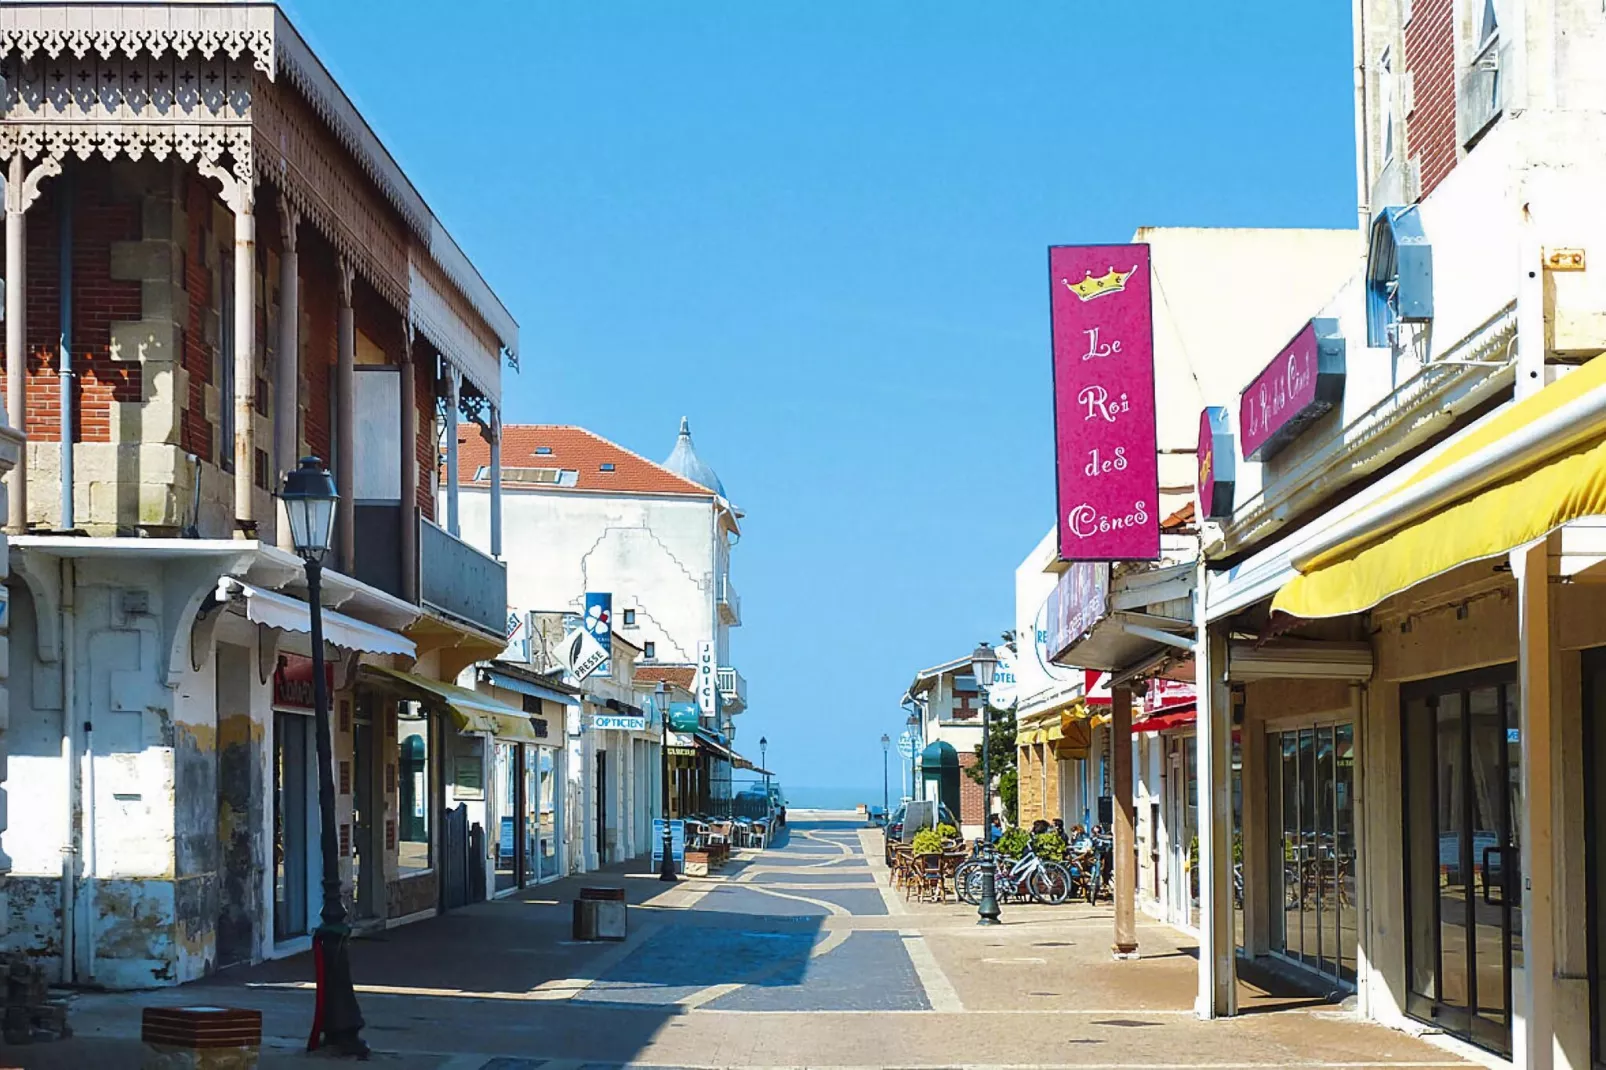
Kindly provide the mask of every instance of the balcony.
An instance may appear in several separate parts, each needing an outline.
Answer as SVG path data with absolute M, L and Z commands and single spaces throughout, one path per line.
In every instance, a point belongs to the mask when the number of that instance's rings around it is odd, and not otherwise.
M 417 592 L 419 604 L 440 615 L 469 624 L 492 635 L 504 635 L 506 611 L 506 571 L 505 566 L 415 513 L 418 532 Z M 398 597 L 407 597 L 401 539 L 402 507 L 393 503 L 360 503 L 355 506 L 356 579 Z
M 720 617 L 723 623 L 729 626 L 740 626 L 741 620 L 740 599 L 729 578 L 726 574 L 721 577 L 719 584 L 719 593 L 717 601 Z
M 717 686 L 726 713 L 734 715 L 744 711 L 747 706 L 747 684 L 745 679 L 734 667 L 718 667 L 716 678 Z
M 494 635 L 505 635 L 507 608 L 507 581 L 505 565 L 420 516 L 418 546 L 419 550 L 420 604 L 439 613 L 473 624 Z

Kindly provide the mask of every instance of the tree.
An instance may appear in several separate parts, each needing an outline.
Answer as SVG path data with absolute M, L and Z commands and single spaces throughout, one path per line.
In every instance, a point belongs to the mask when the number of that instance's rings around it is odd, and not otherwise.
M 990 706 L 985 712 L 989 723 L 987 744 L 994 783 L 1005 819 L 1012 825 L 1017 821 L 1018 785 L 1016 733 L 1016 720 L 1012 712 L 994 711 Z M 974 746 L 977 762 L 965 770 L 966 775 L 976 783 L 985 786 L 982 762 L 982 745 Z M 1011 630 L 1002 633 L 1003 645 L 1014 651 L 1015 632 Z

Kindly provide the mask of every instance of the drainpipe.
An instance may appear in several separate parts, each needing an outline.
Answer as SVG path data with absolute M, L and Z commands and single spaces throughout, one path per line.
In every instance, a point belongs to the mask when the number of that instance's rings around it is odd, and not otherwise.
M 60 311 L 59 348 L 60 464 L 62 481 L 59 529 L 69 531 L 75 528 L 74 501 L 74 406 L 75 398 L 72 353 L 73 216 L 74 212 L 73 187 L 70 173 L 64 173 L 61 182 L 59 277 Z
M 1367 100 L 1367 63 L 1366 16 L 1365 7 L 1369 0 L 1353 0 L 1354 77 L 1357 196 L 1360 227 L 1363 233 L 1367 233 L 1371 224 L 1369 142 Z
M 76 976 L 76 911 L 77 845 L 80 832 L 80 778 L 76 743 L 75 708 L 75 577 L 74 562 L 70 557 L 60 560 L 61 596 L 61 662 L 63 677 L 63 693 L 61 723 L 61 742 L 65 784 L 66 826 L 61 852 L 60 914 L 62 935 L 60 981 L 70 985 Z

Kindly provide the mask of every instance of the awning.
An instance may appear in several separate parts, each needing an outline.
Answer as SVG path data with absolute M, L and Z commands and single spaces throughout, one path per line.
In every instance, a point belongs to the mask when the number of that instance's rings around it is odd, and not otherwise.
M 521 677 L 493 669 L 481 668 L 480 673 L 482 679 L 498 687 L 563 705 L 577 705 L 580 701 L 579 696 L 569 694 L 551 687 L 526 680 Z
M 443 707 L 452 715 L 460 733 L 483 732 L 500 738 L 531 743 L 539 741 L 529 718 L 523 711 L 503 704 L 482 693 L 410 673 L 374 666 L 361 666 L 361 675 L 405 697 L 431 705 Z
M 1534 395 L 1496 415 L 1454 443 L 1389 496 L 1382 499 L 1306 560 L 1293 562 L 1302 573 L 1277 591 L 1272 608 L 1304 619 L 1359 613 L 1417 584 L 1471 562 L 1503 555 L 1581 518 L 1606 515 L 1606 426 L 1600 419 L 1606 403 L 1606 359 L 1597 358 Z
M 718 758 L 728 761 L 733 761 L 733 755 L 730 749 L 716 740 L 699 731 L 694 737 L 696 746 Z
M 1131 729 L 1135 732 L 1158 732 L 1193 725 L 1196 720 L 1196 703 L 1188 703 L 1150 716 L 1133 724 Z
M 229 600 L 235 591 L 243 600 L 248 620 L 268 627 L 311 634 L 310 608 L 307 603 L 244 583 L 231 577 L 223 577 L 218 584 L 217 593 L 218 600 Z M 410 658 L 416 657 L 416 645 L 405 636 L 325 608 L 321 620 L 324 639 L 329 644 L 346 649 L 374 653 L 403 655 Z

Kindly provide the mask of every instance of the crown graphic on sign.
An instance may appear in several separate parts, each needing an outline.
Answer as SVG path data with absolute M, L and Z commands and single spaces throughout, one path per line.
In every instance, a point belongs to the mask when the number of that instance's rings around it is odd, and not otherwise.
M 1126 282 L 1136 270 L 1136 266 L 1124 273 L 1119 272 L 1112 268 L 1103 277 L 1093 278 L 1090 271 L 1086 272 L 1084 279 L 1074 284 L 1068 279 L 1062 279 L 1063 284 L 1074 293 L 1081 301 L 1086 302 L 1108 294 L 1123 291 Z

